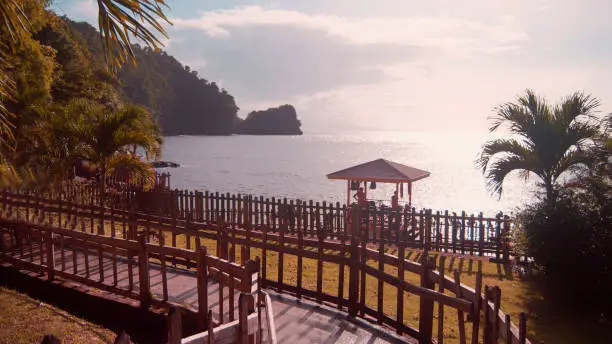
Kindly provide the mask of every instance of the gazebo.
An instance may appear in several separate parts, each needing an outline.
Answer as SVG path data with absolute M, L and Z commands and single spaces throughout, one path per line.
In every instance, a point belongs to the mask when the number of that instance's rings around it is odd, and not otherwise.
M 407 184 L 409 203 L 409 207 L 411 207 L 412 197 L 412 183 L 430 176 L 430 172 L 422 170 L 402 164 L 384 159 L 379 159 L 364 163 L 328 174 L 326 178 L 334 180 L 347 180 L 347 206 L 350 204 L 351 182 L 364 183 L 365 187 L 366 199 L 367 197 L 367 183 L 392 183 L 396 184 L 396 191 L 398 191 L 403 195 L 403 185 Z

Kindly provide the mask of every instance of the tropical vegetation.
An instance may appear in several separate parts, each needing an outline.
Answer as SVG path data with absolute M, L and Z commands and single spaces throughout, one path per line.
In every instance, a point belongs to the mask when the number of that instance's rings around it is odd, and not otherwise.
M 524 205 L 515 218 L 518 229 L 515 239 L 517 255 L 529 257 L 534 263 L 532 267 L 536 272 L 534 279 L 539 283 L 547 303 L 561 310 L 581 311 L 580 315 L 594 322 L 608 322 L 612 313 L 612 304 L 608 295 L 612 280 L 612 114 L 601 116 L 596 112 L 600 104 L 598 99 L 580 92 L 573 93 L 554 106 L 530 90 L 515 101 L 496 107 L 491 132 L 505 125 L 509 130 L 510 137 L 492 140 L 486 143 L 476 163 L 482 170 L 488 182 L 488 186 L 494 194 L 500 195 L 503 189 L 503 182 L 510 172 L 519 171 L 525 179 L 532 173 L 539 178 L 539 184 L 545 191 L 544 196 L 529 204 Z
M 236 133 L 269 135 L 269 134 L 302 135 L 301 124 L 295 109 L 292 105 L 286 104 L 276 107 L 261 111 L 251 111 L 244 120 L 238 118 L 235 124 Z
M 148 150 L 159 149 L 160 136 L 148 112 L 125 105 L 113 86 L 116 71 L 126 62 L 136 62 L 132 41 L 136 39 L 155 49 L 160 47 L 159 35 L 166 36 L 162 23 L 168 22 L 163 11 L 166 3 L 162 0 L 136 0 L 132 1 L 98 0 L 100 37 L 106 65 L 94 67 L 88 63 L 88 50 L 83 47 L 65 21 L 46 9 L 50 1 L 34 0 L 7 0 L 0 3 L 0 102 L 1 166 L 5 182 L 34 181 L 65 177 L 72 162 L 79 156 L 99 165 L 103 173 L 118 160 L 129 162 L 124 153 L 124 145 L 139 145 Z M 73 100 L 78 97 L 86 98 L 77 105 Z
M 597 108 L 600 104 L 598 99 L 580 92 L 569 95 L 558 104 L 550 104 L 543 98 L 538 96 L 531 90 L 527 90 L 523 96 L 519 96 L 515 102 L 506 103 L 495 108 L 495 113 L 490 131 L 494 132 L 503 126 L 507 126 L 512 136 L 507 138 L 500 138 L 489 141 L 484 145 L 477 163 L 485 175 L 491 192 L 500 195 L 503 190 L 503 182 L 510 172 L 517 171 L 526 179 L 532 174 L 539 178 L 540 185 L 544 188 L 546 199 L 549 205 L 554 204 L 560 179 L 565 172 L 576 171 L 581 168 L 591 166 L 594 162 L 590 154 L 596 138 L 601 134 L 600 125 L 595 116 Z

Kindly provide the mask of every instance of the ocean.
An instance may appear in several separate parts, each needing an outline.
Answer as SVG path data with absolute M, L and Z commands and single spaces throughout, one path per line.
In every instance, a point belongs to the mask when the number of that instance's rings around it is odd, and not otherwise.
M 171 172 L 171 188 L 229 193 L 251 194 L 258 196 L 346 203 L 346 182 L 326 179 L 327 174 L 350 166 L 380 158 L 391 160 L 431 172 L 431 176 L 413 184 L 413 205 L 419 208 L 474 213 L 482 212 L 486 215 L 493 215 L 500 211 L 510 213 L 533 199 L 534 179 L 527 181 L 520 179 L 515 172 L 507 177 L 502 197 L 493 196 L 486 190 L 486 182 L 480 170 L 475 167 L 474 162 L 482 145 L 489 136 L 485 133 L 439 133 L 360 132 L 344 134 L 305 134 L 301 136 L 165 136 L 161 159 L 180 163 L 180 168 L 160 169 Z M 368 190 L 368 199 L 389 200 L 396 186 L 378 183 L 376 190 Z M 405 193 L 403 201 L 408 201 Z

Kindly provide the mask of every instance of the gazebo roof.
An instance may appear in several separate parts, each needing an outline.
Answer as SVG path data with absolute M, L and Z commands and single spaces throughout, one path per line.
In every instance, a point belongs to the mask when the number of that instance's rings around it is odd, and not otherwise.
M 383 159 L 379 159 L 361 164 L 338 171 L 327 175 L 328 179 L 352 180 L 361 181 L 369 181 L 393 183 L 408 182 L 413 182 L 430 176 L 430 172 L 422 170 L 402 164 Z

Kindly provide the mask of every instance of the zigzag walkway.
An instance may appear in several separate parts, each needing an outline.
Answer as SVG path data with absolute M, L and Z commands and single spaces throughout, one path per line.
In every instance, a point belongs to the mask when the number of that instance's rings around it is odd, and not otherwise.
M 350 318 L 345 314 L 326 306 L 267 291 L 271 295 L 278 342 L 295 344 L 303 343 L 411 343 L 416 341 L 407 337 L 399 337 L 388 330 L 359 319 Z M 74 253 L 70 248 L 63 247 L 64 257 L 60 257 L 60 250 L 55 250 L 55 261 L 65 262 L 61 269 L 65 271 L 75 271 L 74 262 L 76 261 L 77 276 L 121 289 L 130 290 L 129 265 L 126 259 L 117 259 L 114 265 L 112 255 L 105 253 L 100 263 L 99 255 L 89 252 L 85 255 L 83 251 L 79 250 L 75 261 L 73 257 Z M 166 270 L 168 301 L 197 310 L 198 306 L 197 278 L 195 272 L 169 266 Z M 6 249 L 0 259 L 16 268 L 31 270 L 35 266 L 44 266 L 41 257 L 40 246 L 35 243 L 23 249 Z M 162 287 L 163 283 L 160 265 L 151 263 L 149 267 L 150 285 L 154 300 L 161 301 L 163 292 Z M 219 286 L 216 282 L 209 280 L 208 297 L 214 318 L 219 320 Z M 139 290 L 139 277 L 138 268 L 132 268 L 132 290 Z M 222 301 L 225 305 L 223 317 L 227 322 L 230 298 L 226 288 Z M 115 273 L 117 277 L 117 286 L 115 282 Z M 10 244 L 5 241 L 5 248 Z M 235 319 L 239 318 L 236 310 Z

